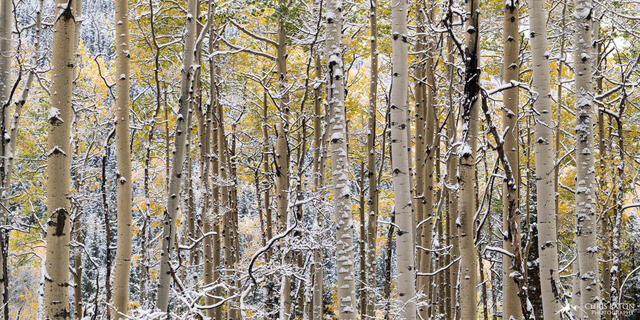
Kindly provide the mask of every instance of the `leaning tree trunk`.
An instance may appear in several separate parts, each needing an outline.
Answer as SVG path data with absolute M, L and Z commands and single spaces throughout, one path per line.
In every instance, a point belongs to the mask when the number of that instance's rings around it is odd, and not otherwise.
M 116 106 L 116 152 L 118 176 L 117 181 L 117 246 L 113 287 L 114 291 L 113 301 L 114 309 L 112 316 L 116 319 L 124 318 L 127 314 L 129 287 L 129 278 L 132 248 L 132 215 L 131 211 L 132 193 L 132 177 L 131 158 L 129 142 L 129 58 L 128 2 L 124 0 L 116 0 L 115 5 L 116 35 L 116 61 L 117 87 L 115 106 Z
M 391 104 L 391 151 L 395 216 L 398 228 L 397 244 L 398 266 L 398 293 L 401 306 L 400 317 L 407 320 L 416 319 L 415 282 L 415 265 L 414 228 L 409 159 L 408 129 L 407 116 L 409 111 L 407 103 L 408 79 L 408 46 L 407 23 L 407 1 L 391 1 L 392 21 L 392 81 Z
M 596 222 L 597 218 L 596 214 L 595 173 L 593 149 L 594 143 L 593 130 L 594 120 L 592 73 L 592 34 L 591 30 L 592 22 L 592 5 L 591 0 L 575 0 L 575 14 L 577 30 L 576 37 L 576 49 L 574 58 L 575 68 L 575 77 L 576 143 L 576 186 L 575 207 L 577 256 L 579 263 L 579 271 L 576 277 L 579 283 L 581 298 L 579 305 L 583 319 L 600 320 L 600 310 L 597 306 L 600 300 Z
M 342 50 L 343 52 L 342 33 L 343 20 L 342 13 L 342 0 L 328 0 L 327 7 L 326 52 L 328 64 L 327 75 L 328 101 L 329 127 L 331 147 L 331 165 L 333 185 L 334 211 L 337 231 L 336 256 L 337 262 L 339 319 L 355 319 L 356 311 L 354 307 L 355 299 L 353 242 L 353 225 L 351 209 L 351 203 L 350 182 L 348 173 L 349 167 L 347 152 L 344 76 Z
M 73 41 L 76 27 L 73 8 L 69 6 L 66 0 L 57 0 L 55 8 L 55 15 L 52 62 L 53 68 L 52 72 L 51 105 L 49 111 L 49 117 L 47 165 L 47 203 L 48 217 L 46 237 L 46 260 L 45 289 L 44 293 L 45 301 L 45 318 L 53 320 L 70 318 L 68 294 L 69 280 L 69 259 L 70 225 L 69 218 L 70 202 L 68 196 L 70 192 L 70 162 L 71 158 L 70 139 L 72 85 L 74 72 L 74 62 Z
M 479 93 L 479 84 L 480 70 L 478 66 L 479 59 L 478 44 L 479 33 L 478 0 L 466 0 L 466 12 L 468 16 L 466 39 L 467 45 L 464 53 L 465 63 L 465 72 L 464 95 L 462 115 L 462 143 L 459 149 L 459 203 L 458 232 L 461 261 L 460 262 L 460 318 L 466 320 L 476 319 L 477 312 L 476 308 L 477 292 L 477 261 L 474 243 L 474 217 L 476 209 L 476 186 L 474 185 L 476 169 L 476 146 Z
M 551 106 L 550 77 L 546 24 L 547 11 L 544 0 L 532 0 L 529 2 L 530 8 L 530 34 L 533 60 L 533 89 L 537 94 L 533 105 L 535 121 L 535 166 L 537 198 L 539 256 L 540 260 L 539 266 L 544 320 L 556 320 L 560 318 L 560 284 L 558 272 L 558 262 L 554 182 L 553 130 L 551 126 L 553 122 Z
M 517 86 L 503 91 L 504 100 L 503 125 L 504 130 L 508 130 L 504 138 L 504 147 L 506 158 L 513 173 L 514 186 L 509 186 L 509 181 L 505 180 L 503 186 L 503 195 L 508 198 L 503 202 L 503 232 L 507 235 L 503 241 L 503 247 L 506 251 L 515 253 L 513 243 L 520 243 L 520 217 L 518 213 L 511 218 L 516 229 L 512 230 L 509 216 L 511 211 L 507 202 L 519 209 L 519 163 L 518 138 L 519 132 L 518 128 L 519 90 Z M 519 28 L 519 0 L 513 0 L 505 2 L 504 13 L 504 31 L 503 35 L 504 49 L 503 72 L 503 83 L 509 83 L 513 81 L 519 81 Z M 512 270 L 520 270 L 519 266 L 515 269 L 511 266 L 516 261 L 507 255 L 502 255 L 503 283 L 503 319 L 522 319 L 521 303 L 518 294 L 519 290 L 517 282 L 511 278 Z M 520 257 L 522 253 L 517 253 Z
M 164 224 L 162 243 L 162 252 L 159 279 L 156 307 L 163 312 L 167 312 L 171 279 L 174 272 L 170 259 L 174 248 L 174 239 L 176 232 L 176 218 L 178 209 L 180 202 L 180 187 L 182 180 L 183 161 L 185 156 L 187 123 L 190 95 L 190 87 L 192 79 L 192 74 L 191 70 L 194 59 L 194 52 L 196 32 L 196 22 L 197 0 L 188 0 L 188 7 L 183 63 L 178 115 L 176 122 L 173 154 L 174 156 L 171 163 L 171 172 L 169 177 L 167 207 L 163 224 Z

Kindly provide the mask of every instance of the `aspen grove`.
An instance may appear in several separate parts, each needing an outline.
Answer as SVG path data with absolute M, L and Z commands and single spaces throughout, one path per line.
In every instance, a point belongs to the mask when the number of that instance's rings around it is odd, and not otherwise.
M 0 0 L 0 320 L 130 319 L 403 320 L 640 320 L 640 1 L 631 0 Z

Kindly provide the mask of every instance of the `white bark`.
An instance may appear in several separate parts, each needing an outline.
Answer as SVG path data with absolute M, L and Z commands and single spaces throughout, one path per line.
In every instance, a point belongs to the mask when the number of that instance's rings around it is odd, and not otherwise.
M 476 188 L 475 184 L 476 164 L 476 141 L 478 127 L 477 120 L 479 116 L 478 108 L 479 98 L 479 84 L 480 70 L 478 65 L 479 61 L 478 24 L 478 0 L 466 0 L 466 7 L 467 20 L 466 45 L 464 54 L 465 66 L 464 100 L 462 106 L 462 142 L 459 148 L 459 207 L 457 224 L 461 259 L 460 264 L 460 318 L 466 320 L 476 319 L 477 313 L 476 307 L 477 297 L 477 261 L 474 240 L 475 231 L 474 222 L 474 217 L 476 209 Z
M 114 289 L 113 302 L 115 311 L 111 313 L 114 319 L 122 319 L 127 313 L 129 289 L 129 278 L 132 248 L 132 215 L 131 211 L 132 195 L 132 183 L 131 156 L 129 145 L 129 77 L 130 71 L 129 64 L 130 56 L 129 52 L 128 7 L 128 0 L 116 0 L 115 4 L 116 36 L 116 82 L 117 86 L 115 106 L 116 110 L 116 151 L 118 175 L 117 182 L 117 246 L 113 287 Z
M 367 142 L 367 149 L 368 155 L 367 164 L 368 186 L 368 203 L 366 247 L 366 274 L 367 290 L 362 293 L 368 296 L 367 309 L 360 312 L 367 317 L 375 317 L 375 309 L 376 297 L 375 293 L 377 285 L 376 280 L 376 250 L 378 227 L 378 190 L 376 158 L 376 134 L 378 63 L 377 41 L 378 37 L 377 32 L 377 0 L 370 0 L 369 16 L 370 22 L 370 73 L 369 86 L 369 111 Z
M 503 185 L 503 209 L 503 232 L 507 237 L 503 241 L 503 248 L 509 252 L 515 253 L 512 243 L 520 243 L 520 232 L 518 228 L 512 230 L 509 216 L 510 212 L 508 201 L 514 201 L 512 204 L 518 209 L 519 205 L 519 163 L 518 140 L 519 88 L 516 87 L 503 91 L 505 109 L 503 113 L 503 130 L 508 130 L 504 138 L 504 148 L 506 156 L 513 173 L 516 187 L 510 186 L 507 180 Z M 508 83 L 519 80 L 520 65 L 519 60 L 519 0 L 506 1 L 504 8 L 504 18 L 503 22 L 504 28 L 503 38 L 504 48 L 503 71 L 503 83 Z M 506 255 L 502 255 L 503 283 L 503 319 L 522 319 L 521 303 L 518 294 L 519 290 L 518 285 L 510 276 L 513 270 L 512 265 L 515 260 Z M 517 213 L 512 219 L 514 219 L 514 226 L 520 227 L 520 217 Z
M 533 88 L 536 94 L 533 107 L 535 120 L 535 166 L 537 197 L 537 204 L 539 239 L 539 266 L 544 320 L 559 320 L 561 282 L 559 281 L 556 225 L 554 181 L 554 156 L 553 143 L 554 133 L 552 127 L 553 123 L 551 106 L 550 75 L 546 25 L 547 12 L 544 0 L 531 0 L 529 4 L 530 22 L 530 37 L 533 59 Z
M 278 226 L 278 230 L 282 232 L 288 228 L 289 217 L 288 210 L 289 203 L 288 200 L 290 188 L 290 169 L 289 171 L 290 159 L 289 148 L 287 135 L 289 128 L 289 91 L 287 73 L 287 36 L 285 22 L 285 13 L 279 8 L 278 17 L 278 28 L 277 57 L 276 62 L 277 66 L 280 101 L 276 131 L 276 201 Z M 284 272 L 281 278 L 280 303 L 280 319 L 288 319 L 291 315 L 291 275 Z M 293 256 L 284 245 L 281 249 L 281 259 L 284 264 L 289 264 Z M 282 1 L 278 1 L 279 5 L 284 5 Z
M 70 223 L 69 219 L 70 207 L 69 195 L 70 191 L 70 160 L 72 155 L 70 145 L 70 127 L 72 119 L 72 93 L 74 70 L 74 36 L 76 28 L 73 9 L 66 0 L 57 0 L 55 8 L 54 37 L 53 41 L 51 106 L 49 110 L 48 150 L 47 157 L 47 207 L 48 217 L 46 239 L 46 252 L 45 297 L 45 318 L 54 320 L 70 318 L 69 303 L 69 261 Z
M 413 205 L 412 200 L 409 161 L 408 126 L 407 117 L 409 111 L 407 103 L 408 79 L 408 56 L 407 11 L 408 4 L 406 0 L 391 1 L 392 24 L 392 81 L 391 104 L 391 151 L 395 217 L 399 228 L 396 242 L 398 259 L 398 293 L 401 307 L 400 314 L 401 319 L 416 319 L 415 282 L 415 261 Z
M 343 24 L 342 9 L 342 0 L 329 0 L 327 4 L 326 51 L 328 63 L 328 72 L 327 77 L 328 95 L 329 127 L 331 147 L 331 165 L 333 185 L 334 213 L 337 227 L 336 256 L 337 263 L 339 319 L 355 319 L 356 311 L 354 307 L 355 303 L 353 227 L 351 204 L 351 200 L 347 146 L 344 79 L 343 59 L 342 55 L 343 45 L 342 28 Z
M 592 21 L 591 17 L 593 8 L 590 0 L 575 0 L 575 16 L 577 29 L 575 44 L 576 48 L 574 57 L 575 69 L 575 77 L 576 143 L 576 194 L 575 198 L 576 230 L 576 247 L 579 266 L 578 280 L 580 288 L 581 297 L 580 306 L 581 319 L 600 320 L 600 309 L 597 305 L 600 301 L 597 240 L 596 235 L 596 217 L 595 171 L 593 150 L 594 142 L 594 135 L 593 130 L 594 120 L 592 73 L 592 35 L 591 31 Z
M 9 111 L 11 85 L 12 29 L 13 17 L 11 0 L 0 0 L 0 106 L 2 109 L 2 136 L 5 136 L 8 131 Z M 2 159 L 0 175 L 2 196 L 0 200 L 5 205 L 9 190 L 8 186 L 9 176 L 9 164 L 10 160 L 6 157 L 7 153 L 12 151 L 9 149 L 11 142 L 3 138 L 1 144 L 2 148 L 1 153 Z M 9 248 L 4 248 L 8 241 L 8 234 L 4 228 L 0 232 L 0 303 L 6 303 L 5 299 L 7 282 L 5 277 L 8 273 L 4 268 L 6 264 L 5 258 Z M 5 225 L 7 221 L 7 215 L 5 209 L 0 209 L 0 225 Z M 0 319 L 4 319 L 4 307 L 0 312 Z
M 185 35 L 185 42 L 180 95 L 178 116 L 176 122 L 173 158 L 171 164 L 171 172 L 169 178 L 167 207 L 165 215 L 163 236 L 162 243 L 162 251 L 157 300 L 156 307 L 166 313 L 168 306 L 169 296 L 169 292 L 173 270 L 170 259 L 175 245 L 174 239 L 176 232 L 176 218 L 180 202 L 180 187 L 182 180 L 183 163 L 185 155 L 186 142 L 187 119 L 189 110 L 190 88 L 192 81 L 192 66 L 194 59 L 194 52 L 196 32 L 196 22 L 197 0 L 188 0 L 188 8 L 187 21 Z
M 321 122 L 322 122 L 321 105 L 322 99 L 321 86 L 317 86 L 314 90 L 314 132 L 313 153 L 314 191 L 319 195 L 320 199 L 324 199 L 324 193 L 325 151 L 326 147 L 322 140 L 323 134 Z M 313 276 L 312 311 L 311 320 L 323 320 L 323 304 L 324 262 L 322 248 L 315 248 L 313 254 Z M 317 227 L 321 230 L 324 228 L 323 201 L 317 201 L 315 211 Z M 315 61 L 316 81 L 321 82 L 321 74 L 322 70 L 319 55 L 315 55 Z M 318 243 L 323 239 L 319 236 Z

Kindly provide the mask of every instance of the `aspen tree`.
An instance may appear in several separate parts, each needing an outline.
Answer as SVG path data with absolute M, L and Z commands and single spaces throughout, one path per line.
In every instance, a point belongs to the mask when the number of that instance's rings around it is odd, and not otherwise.
M 575 103 L 576 117 L 576 207 L 576 250 L 579 263 L 579 271 L 576 276 L 579 284 L 581 300 L 579 304 L 579 308 L 583 319 L 600 319 L 600 310 L 597 306 L 600 300 L 597 242 L 596 231 L 596 218 L 595 171 L 593 151 L 594 144 L 593 129 L 594 122 L 592 72 L 592 34 L 591 30 L 592 22 L 592 3 L 588 0 L 575 0 L 575 16 L 577 29 L 575 45 L 576 49 L 574 58 L 576 95 Z
M 127 314 L 129 287 L 129 278 L 132 248 L 132 215 L 131 211 L 132 191 L 131 157 L 129 143 L 129 76 L 130 72 L 129 65 L 129 37 L 128 0 L 117 0 L 115 4 L 116 34 L 116 62 L 117 88 L 115 105 L 116 109 L 116 151 L 118 175 L 117 180 L 117 232 L 118 236 L 115 266 L 113 303 L 115 311 L 111 315 L 116 319 L 124 318 Z
M 476 187 L 474 183 L 476 179 L 476 152 L 478 123 L 479 83 L 480 74 L 479 61 L 479 25 L 478 0 L 466 0 L 467 27 L 466 38 L 466 46 L 464 51 L 465 67 L 464 98 L 462 106 L 462 143 L 459 149 L 459 192 L 458 231 L 461 260 L 460 265 L 460 318 L 466 320 L 476 319 L 477 281 L 477 265 L 476 250 L 474 244 L 474 217 L 476 209 Z
M 516 183 L 515 188 L 505 179 L 503 186 L 503 194 L 506 198 L 503 207 L 503 232 L 506 236 L 503 240 L 503 248 L 509 252 L 514 252 L 513 242 L 520 243 L 520 229 L 512 230 L 509 216 L 510 210 L 508 202 L 513 200 L 511 204 L 518 208 L 519 204 L 518 196 L 519 192 L 518 184 L 519 178 L 518 125 L 519 91 L 518 87 L 512 87 L 503 92 L 504 101 L 503 122 L 503 130 L 508 131 L 504 137 L 504 149 Z M 506 1 L 504 6 L 503 33 L 504 52 L 503 57 L 503 83 L 509 83 L 513 81 L 519 81 L 519 29 L 519 0 Z M 503 319 L 522 319 L 522 314 L 520 300 L 518 296 L 518 284 L 511 278 L 513 259 L 506 255 L 502 255 L 503 283 Z M 520 226 L 520 218 L 517 213 L 513 218 L 515 226 Z
M 216 92 L 216 74 L 215 57 L 212 55 L 209 59 L 210 80 L 209 97 L 209 102 L 206 111 L 201 113 L 199 128 L 200 128 L 201 166 L 202 170 L 200 179 L 205 191 L 201 216 L 204 234 L 217 233 L 215 221 L 217 217 L 213 214 L 217 204 L 217 197 L 211 199 L 211 194 L 214 193 L 209 182 L 210 170 L 212 165 L 211 142 L 213 110 L 215 106 Z M 204 286 L 214 285 L 214 272 L 213 241 L 215 241 L 214 235 L 209 235 L 204 238 Z M 215 47 L 214 44 L 213 26 L 211 26 L 209 32 L 209 47 L 212 52 Z M 214 1 L 209 3 L 209 24 L 214 18 Z M 216 302 L 213 296 L 207 295 L 205 299 L 205 305 L 212 305 Z M 213 318 L 215 317 L 216 308 L 211 308 L 206 311 L 207 316 Z
M 610 266 L 611 256 L 611 230 L 610 232 L 611 219 L 610 210 L 605 210 L 600 218 L 601 220 L 601 240 L 602 246 L 598 249 L 602 254 L 602 280 L 601 301 L 606 302 L 611 302 L 610 290 L 611 284 L 611 275 L 608 271 Z M 593 62 L 594 72 L 594 77 L 596 81 L 596 85 L 594 93 L 596 97 L 602 93 L 603 87 L 603 77 L 602 73 L 605 68 L 600 64 L 603 59 L 603 48 L 601 36 L 601 20 L 600 13 L 601 9 L 600 5 L 596 4 L 593 13 L 594 20 L 593 25 L 593 46 L 596 58 Z M 606 175 L 600 177 L 600 180 L 598 193 L 603 195 L 606 193 L 608 177 L 606 177 L 607 167 L 607 141 L 611 139 L 605 132 L 605 112 L 599 110 L 598 115 L 598 132 L 599 170 L 598 175 Z M 606 305 L 601 311 L 605 319 L 610 320 L 612 315 L 610 305 Z M 608 208 L 609 202 L 605 199 L 603 206 Z M 610 129 L 607 133 L 611 133 Z
M 218 102 L 216 110 L 216 115 L 218 127 L 217 130 L 217 136 L 218 174 L 219 178 L 222 183 L 219 189 L 220 199 L 219 203 L 221 217 L 221 233 L 224 256 L 225 272 L 227 291 L 227 299 L 229 299 L 227 305 L 226 319 L 238 319 L 238 306 L 234 305 L 237 299 L 232 299 L 236 291 L 234 277 L 234 265 L 235 261 L 234 248 L 233 213 L 230 192 L 228 184 L 230 178 L 229 154 L 224 125 L 224 114 L 222 105 Z
M 547 13 L 544 0 L 531 0 L 529 4 L 530 24 L 530 37 L 533 61 L 533 90 L 537 93 L 533 104 L 535 124 L 534 150 L 535 156 L 535 173 L 537 196 L 538 234 L 539 268 L 544 320 L 558 320 L 560 316 L 560 285 L 558 270 L 558 263 L 554 181 L 553 138 L 551 101 L 549 61 L 546 22 Z
M 623 87 L 623 100 L 615 117 L 616 123 L 616 130 L 618 153 L 617 157 L 619 162 L 615 169 L 614 184 L 616 186 L 615 207 L 613 215 L 614 219 L 614 223 L 612 232 L 613 236 L 612 243 L 612 259 L 610 271 L 611 275 L 611 288 L 610 288 L 612 320 L 622 319 L 622 313 L 621 278 L 621 241 L 623 229 L 622 218 L 624 208 L 623 204 L 626 185 L 625 182 L 625 153 L 623 129 L 622 117 L 627 99 L 625 90 Z
M 416 224 L 416 244 L 422 247 L 422 242 L 426 228 L 422 222 L 426 220 L 425 211 L 426 204 L 425 183 L 426 163 L 425 125 L 427 98 L 425 72 L 426 50 L 425 46 L 427 39 L 425 31 L 424 10 L 424 1 L 416 1 L 416 30 L 419 35 L 416 39 L 415 50 L 417 53 L 417 63 L 415 73 L 414 97 L 415 103 L 415 161 L 416 165 L 415 176 L 415 202 L 416 206 L 415 210 Z M 417 291 L 425 296 L 428 301 L 429 290 L 428 279 L 424 276 L 417 278 Z M 422 257 L 428 254 L 425 250 L 416 249 L 416 263 L 419 272 L 427 272 L 423 267 L 423 261 Z M 427 304 L 419 306 L 418 311 L 422 318 L 428 318 L 427 311 Z
M 377 101 L 378 66 L 377 23 L 377 0 L 370 0 L 369 17 L 370 27 L 370 68 L 369 97 L 367 147 L 368 205 L 367 230 L 367 268 L 366 270 L 368 291 L 361 293 L 370 297 L 367 305 L 367 309 L 362 313 L 366 316 L 370 318 L 375 315 L 375 292 L 377 287 L 376 278 L 376 250 L 378 227 L 378 190 L 376 158 L 376 135 Z
M 82 258 L 84 239 L 85 234 L 81 228 L 81 207 L 74 216 L 72 228 L 72 233 L 73 241 L 78 243 L 73 250 L 73 285 L 74 297 L 73 306 L 75 317 L 80 318 L 83 316 L 82 282 L 83 277 Z M 75 67 L 73 88 L 75 87 L 79 72 L 78 64 L 81 60 L 78 51 L 82 18 L 82 0 L 75 0 L 74 3 L 76 30 L 74 39 Z M 72 147 L 77 154 L 78 145 L 72 141 Z M 78 179 L 75 181 L 82 181 L 81 177 Z M 72 171 L 72 176 L 76 175 Z M 12 143 L 16 143 L 15 142 L 12 138 Z M 73 138 L 73 132 L 71 134 Z M 13 150 L 15 146 L 11 148 Z
M 188 0 L 186 22 L 185 41 L 183 62 L 178 115 L 176 120 L 175 135 L 173 153 L 174 157 L 171 161 L 171 172 L 169 177 L 167 206 L 165 216 L 162 243 L 162 251 L 158 289 L 156 307 L 162 311 L 167 312 L 169 297 L 169 290 L 171 283 L 171 277 L 174 272 L 171 262 L 171 257 L 174 247 L 174 239 L 176 232 L 176 221 L 177 213 L 180 201 L 180 187 L 182 180 L 183 163 L 185 155 L 186 143 L 187 118 L 189 112 L 190 88 L 192 80 L 192 66 L 194 59 L 194 51 L 196 34 L 196 23 L 195 14 L 197 10 L 197 0 Z
M 417 222 L 422 224 L 416 231 L 417 244 L 422 247 L 418 262 L 418 268 L 421 273 L 431 273 L 433 256 L 431 252 L 433 240 L 433 225 L 435 220 L 434 213 L 434 169 L 437 149 L 435 133 L 437 112 L 435 105 L 435 81 L 433 69 L 433 42 L 427 36 L 421 37 L 424 54 L 421 54 L 420 60 L 425 60 L 422 66 L 421 89 L 421 107 L 424 118 L 423 139 L 423 166 L 415 172 L 422 177 L 423 200 L 424 206 L 422 216 Z M 434 302 L 432 298 L 435 294 L 435 290 L 431 290 L 433 277 L 429 276 L 421 276 L 418 280 L 419 290 L 423 290 L 427 297 L 427 307 L 420 310 L 422 318 L 428 318 Z M 420 9 L 418 13 L 420 24 L 425 24 L 430 19 L 433 12 L 429 2 L 420 1 Z M 427 28 L 423 25 L 419 33 L 425 33 Z
M 70 189 L 70 160 L 72 155 L 70 145 L 70 131 L 72 107 L 72 93 L 74 69 L 74 36 L 76 27 L 73 7 L 69 1 L 57 0 L 55 7 L 54 34 L 53 39 L 51 105 L 49 111 L 47 166 L 47 217 L 45 279 L 44 292 L 45 318 L 54 320 L 70 318 L 68 293 L 69 281 L 69 261 L 70 223 L 69 219 L 70 205 L 69 197 Z
M 449 236 L 451 248 L 451 266 L 448 274 L 450 286 L 449 294 L 450 302 L 449 309 L 447 313 L 449 319 L 456 319 L 458 301 L 457 297 L 458 269 L 459 264 L 455 262 L 459 255 L 459 241 L 458 241 L 456 225 L 458 211 L 457 188 L 457 177 L 458 169 L 457 165 L 458 161 L 455 145 L 457 137 L 457 111 L 454 105 L 453 93 L 455 77 L 454 68 L 454 48 L 452 39 L 448 36 L 447 43 L 447 54 L 448 58 L 447 65 L 447 74 L 449 83 L 448 88 L 448 100 L 450 108 L 446 121 L 446 132 L 448 140 L 448 157 L 446 160 L 446 168 L 447 218 L 447 232 Z
M 365 315 L 368 302 L 366 293 L 367 289 L 366 258 L 366 253 L 365 244 L 366 240 L 365 211 L 366 211 L 365 204 L 366 191 L 365 186 L 365 162 L 361 159 L 359 168 L 358 187 L 359 192 L 358 207 L 358 215 L 360 219 L 359 228 L 358 251 L 359 258 L 360 260 L 358 273 L 359 279 L 358 278 L 359 304 L 358 308 L 360 312 L 361 320 Z
M 592 71 L 592 34 L 591 30 L 592 22 L 592 2 L 588 0 L 575 0 L 575 16 L 577 29 L 574 55 L 575 71 L 576 144 L 576 186 L 575 207 L 577 256 L 579 263 L 578 279 L 581 296 L 580 307 L 583 319 L 600 320 L 600 309 L 597 305 L 600 301 L 598 261 L 596 226 L 595 162 L 593 154 L 594 144 L 593 129 L 594 121 Z
M 336 248 L 339 318 L 348 320 L 355 319 L 356 311 L 354 307 L 355 303 L 354 265 L 353 248 L 353 225 L 351 209 L 351 199 L 350 182 L 348 173 L 349 167 L 347 152 L 347 143 L 344 82 L 345 76 L 343 66 L 343 36 L 342 32 L 343 22 L 342 10 L 343 0 L 329 0 L 327 4 L 326 23 L 326 53 L 328 66 L 327 83 L 327 95 L 328 103 L 327 108 L 329 116 L 328 123 L 328 129 L 330 134 L 331 154 L 331 166 L 333 185 L 334 211 L 337 231 Z
M 160 79 L 160 55 L 161 51 L 157 41 L 153 4 L 153 0 L 149 0 L 149 21 L 151 37 L 154 48 L 154 67 L 153 71 L 155 86 L 155 99 L 156 109 L 154 112 L 153 122 L 149 131 L 146 149 L 144 183 L 144 189 L 146 210 L 143 223 L 141 247 L 142 255 L 140 266 L 140 280 L 139 289 L 140 293 L 139 300 L 140 305 L 144 307 L 147 305 L 147 294 L 146 289 L 149 276 L 149 255 L 147 251 L 150 225 L 150 208 L 151 204 L 150 199 L 150 178 L 149 174 L 151 157 L 151 149 L 155 130 L 154 129 L 157 123 L 157 118 L 162 106 L 162 95 Z M 166 137 L 168 140 L 168 121 L 166 121 L 165 126 L 167 133 Z M 166 107 L 165 109 L 165 119 L 166 117 Z
M 426 10 L 426 2 L 421 0 L 416 2 L 416 20 L 418 36 L 415 49 L 418 54 L 418 64 L 416 68 L 415 93 L 415 112 L 416 116 L 415 143 L 416 178 L 415 183 L 416 211 L 416 232 L 416 244 L 422 248 L 416 251 L 416 263 L 419 272 L 424 273 L 429 272 L 431 257 L 430 251 L 424 250 L 430 248 L 432 221 L 431 217 L 433 202 L 432 182 L 429 177 L 433 170 L 433 155 L 432 151 L 433 137 L 432 113 L 430 109 L 431 91 L 427 92 L 427 69 L 431 67 L 425 26 Z M 429 298 L 431 277 L 422 276 L 417 279 L 417 290 L 425 296 L 426 303 L 419 306 L 418 311 L 423 319 L 429 317 L 428 313 L 431 302 Z
M 287 133 L 289 129 L 289 121 L 290 107 L 287 71 L 287 33 L 285 21 L 286 16 L 284 12 L 286 4 L 282 1 L 278 1 L 279 6 L 277 16 L 278 29 L 277 32 L 276 63 L 277 69 L 280 101 L 278 121 L 276 127 L 276 212 L 278 223 L 278 230 L 282 232 L 287 229 L 289 220 L 288 211 L 288 201 L 290 185 L 289 172 L 290 158 Z M 291 314 L 291 275 L 284 273 L 281 280 L 280 303 L 280 319 L 288 319 Z M 286 248 L 281 249 L 283 262 L 287 263 L 291 257 Z
M 391 2 L 392 34 L 392 81 L 391 104 L 391 151 L 395 216 L 398 228 L 397 242 L 398 262 L 398 293 L 401 306 L 400 317 L 404 319 L 416 319 L 415 282 L 415 261 L 413 207 L 412 200 L 409 161 L 408 126 L 407 117 L 409 112 L 407 104 L 408 78 L 408 64 L 407 1 L 401 0 Z
M 314 129 L 313 152 L 313 170 L 314 174 L 313 187 L 315 193 L 323 192 L 324 181 L 325 155 L 325 146 L 323 142 L 322 121 L 323 116 L 321 112 L 322 98 L 322 85 L 317 85 L 314 89 L 314 118 L 313 125 Z M 322 249 L 317 247 L 314 251 L 313 259 L 314 263 L 313 268 L 314 273 L 313 275 L 312 320 L 323 320 L 323 289 L 324 267 Z M 320 58 L 316 53 L 315 62 L 316 81 L 320 84 L 322 77 L 322 72 Z M 316 222 L 319 229 L 322 229 L 324 225 L 324 216 L 319 203 L 318 207 L 315 211 L 316 217 Z
M 221 273 L 219 269 L 221 265 L 221 244 L 223 240 L 221 237 L 221 231 L 222 223 L 219 217 L 220 213 L 220 188 L 217 183 L 212 183 L 212 200 L 213 210 L 212 215 L 217 218 L 212 221 L 213 230 L 215 232 L 213 239 L 213 263 L 212 270 L 213 274 L 212 281 L 216 285 L 221 277 Z M 218 140 L 219 121 L 217 118 L 217 112 L 219 101 L 218 92 L 216 82 L 216 78 L 218 74 L 218 69 L 214 67 L 212 86 L 216 92 L 211 96 L 215 99 L 212 102 L 212 108 L 216 108 L 211 112 L 216 115 L 212 117 L 211 144 L 212 155 L 219 155 L 220 150 Z M 211 170 L 213 175 L 218 176 L 220 163 L 218 156 L 211 156 Z M 222 319 L 222 307 L 214 308 L 214 319 Z M 222 288 L 215 288 L 214 295 L 220 297 L 222 294 Z M 218 298 L 213 301 L 218 304 Z
M 7 135 L 9 123 L 9 110 L 11 90 L 12 85 L 11 78 L 12 36 L 13 16 L 11 0 L 0 0 L 0 106 L 2 111 L 1 118 L 2 124 L 0 133 L 4 138 Z M 8 288 L 8 279 L 4 276 L 8 274 L 7 265 L 8 247 L 8 231 L 3 227 L 0 231 L 0 294 L 2 305 L 8 303 L 7 299 L 8 293 L 4 291 Z M 5 156 L 12 150 L 9 150 L 11 142 L 3 138 L 0 143 L 2 159 L 0 165 L 0 178 L 2 198 L 0 200 L 4 206 L 6 199 L 9 193 L 9 159 Z M 6 225 L 7 221 L 7 212 L 3 207 L 0 211 L 0 225 Z M 0 319 L 5 319 L 8 313 L 8 308 L 5 306 L 0 314 Z

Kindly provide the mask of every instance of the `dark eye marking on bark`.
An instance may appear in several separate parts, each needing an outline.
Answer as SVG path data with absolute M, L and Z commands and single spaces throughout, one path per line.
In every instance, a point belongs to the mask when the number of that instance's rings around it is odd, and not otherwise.
M 55 227 L 55 230 L 53 234 L 55 236 L 62 236 L 64 235 L 64 231 L 66 220 L 67 212 L 66 208 L 57 208 L 56 210 L 52 212 L 51 217 L 48 223 L 49 227 Z

